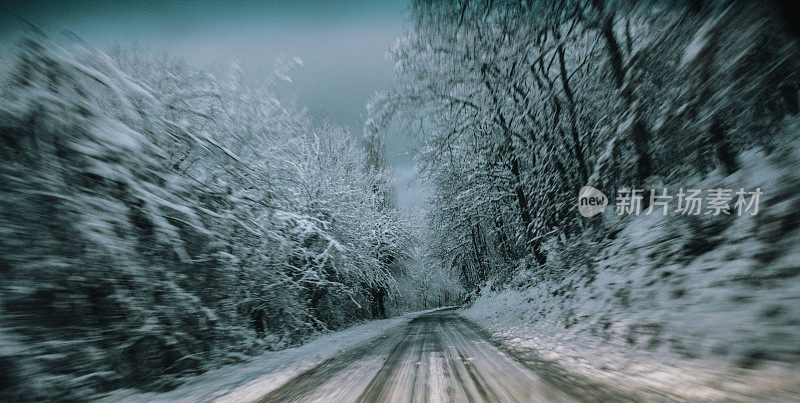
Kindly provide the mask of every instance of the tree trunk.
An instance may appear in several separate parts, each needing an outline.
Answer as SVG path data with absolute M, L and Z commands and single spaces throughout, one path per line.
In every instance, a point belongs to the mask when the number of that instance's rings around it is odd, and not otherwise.
M 642 183 L 652 174 L 652 166 L 649 155 L 649 148 L 647 142 L 651 135 L 645 123 L 642 119 L 638 111 L 634 110 L 634 97 L 630 86 L 625 85 L 625 73 L 622 60 L 622 54 L 620 48 L 613 31 L 613 16 L 610 15 L 603 20 L 601 32 L 607 46 L 615 84 L 624 102 L 625 109 L 633 113 L 632 138 L 637 156 L 637 174 L 639 182 Z
M 716 154 L 721 163 L 727 175 L 734 173 L 738 168 L 736 157 L 732 151 L 726 139 L 726 135 L 727 131 L 718 117 L 715 117 L 710 128 L 710 138 L 715 148 Z
M 569 110 L 570 128 L 573 146 L 573 152 L 578 164 L 580 180 L 582 185 L 587 184 L 589 175 L 583 152 L 583 148 L 579 136 L 577 126 L 577 118 L 575 110 L 575 104 L 574 95 L 569 84 L 569 80 L 566 68 L 564 55 L 563 44 L 560 43 L 557 49 L 560 67 L 560 76 L 563 89 L 567 98 Z

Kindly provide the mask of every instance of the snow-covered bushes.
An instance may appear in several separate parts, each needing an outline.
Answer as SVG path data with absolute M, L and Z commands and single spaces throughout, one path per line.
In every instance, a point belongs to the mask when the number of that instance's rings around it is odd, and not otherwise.
M 680 385 L 674 392 L 677 399 L 689 399 L 701 389 L 720 389 L 732 399 L 750 399 L 756 394 L 748 389 L 764 386 L 766 395 L 775 396 L 775 385 L 755 380 L 750 385 L 722 386 L 720 379 L 730 382 L 730 374 L 750 370 L 796 370 L 800 340 L 796 336 L 800 330 L 800 217 L 797 212 L 800 156 L 796 118 L 782 126 L 791 142 L 780 152 L 769 156 L 758 150 L 739 155 L 740 169 L 730 176 L 717 169 L 702 179 L 696 177 L 673 185 L 696 188 L 735 187 L 759 188 L 764 192 L 757 215 L 688 216 L 679 214 L 620 217 L 610 211 L 604 218 L 610 230 L 599 235 L 586 234 L 584 238 L 593 240 L 579 245 L 552 245 L 545 272 L 522 269 L 512 283 L 493 291 L 486 287 L 464 314 L 515 347 L 528 348 L 575 371 L 622 385 L 660 390 Z M 789 379 L 777 382 L 779 387 L 789 386 Z M 756 380 L 765 374 L 753 372 Z
M 0 396 L 15 399 L 72 399 L 120 387 L 168 388 L 186 376 L 265 348 L 277 349 L 303 342 L 310 334 L 381 315 L 384 307 L 374 296 L 386 294 L 400 268 L 390 260 L 406 255 L 405 230 L 392 211 L 379 206 L 378 191 L 392 183 L 385 180 L 386 173 L 367 168 L 365 152 L 351 144 L 348 133 L 329 124 L 315 129 L 303 114 L 283 107 L 267 90 L 272 79 L 282 77 L 297 60 L 279 64 L 263 89 L 244 86 L 236 67 L 228 79 L 220 79 L 172 60 L 154 58 L 136 49 L 116 50 L 111 56 L 77 45 L 62 47 L 36 35 L 22 43 L 11 70 L 3 76 L 0 125 Z
M 118 113 L 133 121 L 139 119 L 126 92 L 140 89 L 119 78 L 102 74 L 103 61 L 56 47 L 41 41 L 29 40 L 9 81 L 3 86 L 2 136 L 2 214 L 3 295 L 2 300 L 4 341 L 20 347 L 6 352 L 8 360 L 20 360 L 27 368 L 22 379 L 38 374 L 45 388 L 28 393 L 67 397 L 74 390 L 110 383 L 154 385 L 159 375 L 201 370 L 204 366 L 197 358 L 211 353 L 218 330 L 214 313 L 203 305 L 190 284 L 201 274 L 209 282 L 226 284 L 217 271 L 206 270 L 216 259 L 210 237 L 197 215 L 198 209 L 191 196 L 192 186 L 168 170 L 163 150 L 151 142 L 145 135 L 100 109 L 100 103 L 110 102 L 119 106 Z M 25 382 L 7 387 L 25 388 Z M 146 354 L 140 346 L 147 343 Z

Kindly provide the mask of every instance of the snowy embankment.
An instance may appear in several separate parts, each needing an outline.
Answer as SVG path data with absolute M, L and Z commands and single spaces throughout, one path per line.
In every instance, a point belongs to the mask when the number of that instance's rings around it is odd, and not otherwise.
M 687 217 L 669 213 L 625 218 L 614 215 L 613 202 L 603 218 L 610 229 L 606 238 L 585 245 L 586 264 L 570 264 L 565 257 L 575 254 L 551 250 L 545 273 L 526 273 L 516 277 L 510 286 L 500 289 L 488 285 L 462 314 L 485 328 L 509 348 L 524 350 L 585 376 L 620 387 L 649 398 L 666 399 L 724 399 L 747 400 L 763 397 L 782 399 L 800 396 L 800 221 L 798 215 L 800 180 L 797 148 L 766 156 L 755 153 L 741 155 L 742 169 L 725 178 L 715 172 L 702 180 L 697 179 L 664 187 L 762 189 L 759 214 Z
M 231 365 L 202 374 L 172 391 L 161 393 L 141 393 L 134 390 L 120 390 L 104 396 L 101 401 L 147 402 L 158 401 L 179 401 L 192 402 L 205 401 L 228 402 L 242 402 L 255 401 L 279 387 L 294 377 L 333 357 L 341 352 L 402 327 L 423 311 L 407 314 L 389 319 L 371 321 L 342 331 L 321 335 L 299 347 L 263 354 L 247 362 Z

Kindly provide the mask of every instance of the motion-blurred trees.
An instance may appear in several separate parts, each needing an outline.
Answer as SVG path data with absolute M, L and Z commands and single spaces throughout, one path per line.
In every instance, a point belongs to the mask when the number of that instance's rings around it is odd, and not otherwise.
M 369 126 L 381 128 L 396 120 L 409 122 L 409 130 L 422 131 L 423 143 L 418 165 L 433 186 L 431 247 L 442 265 L 460 270 L 465 287 L 472 290 L 491 279 L 503 281 L 519 263 L 532 268 L 542 267 L 547 255 L 545 244 L 562 244 L 600 225 L 599 219 L 584 220 L 575 212 L 577 190 L 591 184 L 613 195 L 619 187 L 641 187 L 682 174 L 707 173 L 715 168 L 730 174 L 738 169 L 736 155 L 743 150 L 761 146 L 769 151 L 780 146 L 776 128 L 785 115 L 798 113 L 798 46 L 771 5 L 742 2 L 611 2 L 565 1 L 532 2 L 420 1 L 413 3 L 414 27 L 392 47 L 396 78 L 395 88 L 372 99 Z
M 354 143 L 346 131 L 329 123 L 315 127 L 303 113 L 285 106 L 269 91 L 274 81 L 284 79 L 300 60 L 278 60 L 274 74 L 257 87 L 245 85 L 235 63 L 228 77 L 219 78 L 172 59 L 154 57 L 138 49 L 117 49 L 109 55 L 76 44 L 65 48 L 35 34 L 19 47 L 10 71 L 4 74 L 0 115 L 0 232 L 0 335 L 3 339 L 0 367 L 4 395 L 31 398 L 79 398 L 110 387 L 169 387 L 179 375 L 194 373 L 234 359 L 237 354 L 297 345 L 314 332 L 338 328 L 359 320 L 385 316 L 385 299 L 392 294 L 410 251 L 409 230 L 390 200 L 393 185 L 387 167 L 367 163 L 379 150 L 368 153 Z M 36 379 L 36 386 L 19 379 Z

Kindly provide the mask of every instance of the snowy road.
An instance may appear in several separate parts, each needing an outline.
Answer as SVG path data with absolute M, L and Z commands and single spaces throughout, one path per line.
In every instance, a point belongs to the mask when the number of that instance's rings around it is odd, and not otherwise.
M 383 336 L 328 360 L 298 376 L 262 398 L 261 402 L 306 401 L 366 402 L 384 401 L 421 402 L 460 401 L 571 401 L 569 397 L 541 380 L 536 374 L 493 345 L 453 311 L 437 311 L 421 315 L 396 332 Z

